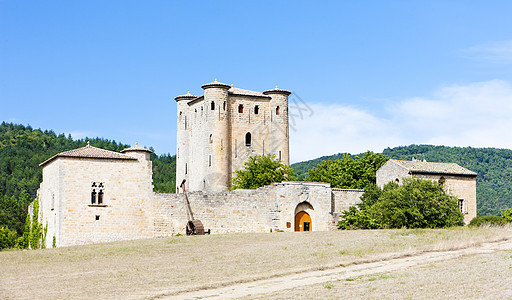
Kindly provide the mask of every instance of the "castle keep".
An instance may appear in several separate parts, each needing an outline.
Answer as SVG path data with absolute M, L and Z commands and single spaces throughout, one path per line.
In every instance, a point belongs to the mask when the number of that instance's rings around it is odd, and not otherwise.
M 280 160 L 289 166 L 288 109 L 288 97 L 292 92 L 276 88 L 262 92 L 257 92 L 233 87 L 216 81 L 201 86 L 205 95 L 195 96 L 189 93 L 175 98 L 177 105 L 177 133 L 176 186 L 178 190 L 182 181 L 186 179 L 186 190 L 191 191 L 226 191 L 230 189 L 231 177 L 234 171 L 239 170 L 243 167 L 249 156 L 256 155 L 274 154 Z
M 341 213 L 359 202 L 363 190 L 331 188 L 328 183 L 296 182 L 276 183 L 253 190 L 230 190 L 230 183 L 233 172 L 242 168 L 249 156 L 270 153 L 289 165 L 288 91 L 275 88 L 262 93 L 233 87 L 216 81 L 203 85 L 204 95 L 196 96 L 188 94 L 176 97 L 177 107 L 177 163 L 176 172 L 177 188 L 185 179 L 191 211 L 211 233 L 290 231 L 318 231 L 335 230 Z M 171 194 L 153 193 L 151 151 L 136 145 L 118 153 L 89 146 L 60 153 L 42 163 L 43 180 L 38 191 L 39 201 L 39 221 L 47 229 L 46 247 L 51 247 L 54 238 L 58 247 L 133 239 L 170 236 L 178 233 L 183 234 L 188 220 L 186 200 L 181 190 Z M 389 181 L 401 181 L 403 177 L 415 176 L 444 182 L 447 190 L 457 196 L 466 221 L 476 214 L 475 178 L 476 174 L 455 164 L 418 163 L 389 160 L 377 173 L 377 182 L 380 186 Z

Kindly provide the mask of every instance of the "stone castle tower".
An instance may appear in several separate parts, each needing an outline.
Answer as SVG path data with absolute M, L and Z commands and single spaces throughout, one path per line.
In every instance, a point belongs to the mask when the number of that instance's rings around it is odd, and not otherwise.
M 233 87 L 216 81 L 203 85 L 204 95 L 200 96 L 194 96 L 189 93 L 176 97 L 177 107 L 177 137 L 176 186 L 178 190 L 182 180 L 186 179 L 186 188 L 190 191 L 222 191 L 229 190 L 233 172 L 242 168 L 250 156 L 272 153 L 285 164 L 289 165 L 288 97 L 292 92 L 276 88 L 262 92 L 252 91 Z

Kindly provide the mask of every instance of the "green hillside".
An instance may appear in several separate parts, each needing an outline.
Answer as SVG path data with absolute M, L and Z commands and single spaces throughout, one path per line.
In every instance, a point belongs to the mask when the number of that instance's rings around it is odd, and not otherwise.
M 453 162 L 478 173 L 477 180 L 477 206 L 479 215 L 486 215 L 490 214 L 499 215 L 499 213 L 507 208 L 512 208 L 512 150 L 507 149 L 485 148 L 459 147 L 433 146 L 431 145 L 412 145 L 393 148 L 388 148 L 383 151 L 383 154 L 394 159 L 410 160 L 414 157 L 420 159 L 424 159 L 431 162 Z M 340 158 L 343 154 L 337 154 L 330 156 L 326 156 L 313 160 L 297 163 L 292 165 L 296 172 L 300 178 L 305 178 L 309 169 L 323 160 L 336 159 Z
M 0 225 L 16 231 L 19 235 L 22 234 L 28 205 L 33 201 L 42 178 L 42 171 L 38 164 L 58 153 L 85 146 L 88 140 L 92 146 L 113 151 L 119 151 L 130 146 L 110 140 L 97 138 L 89 139 L 73 140 L 70 136 L 58 135 L 52 131 L 44 131 L 27 126 L 2 122 L 0 126 Z M 151 156 L 153 163 L 154 175 L 153 175 L 155 191 L 164 192 L 175 192 L 175 156 L 165 155 L 157 156 L 154 152 Z

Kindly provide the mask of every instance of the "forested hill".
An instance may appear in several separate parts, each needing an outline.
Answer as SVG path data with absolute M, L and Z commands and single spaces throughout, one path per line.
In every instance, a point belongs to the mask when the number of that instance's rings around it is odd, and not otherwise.
M 453 162 L 478 173 L 477 180 L 477 202 L 478 214 L 483 215 L 492 214 L 497 215 L 507 208 L 512 208 L 512 150 L 506 149 L 462 147 L 454 147 L 423 145 L 413 145 L 386 149 L 382 153 L 394 159 L 410 160 L 414 157 L 420 159 L 424 159 L 431 162 Z M 331 155 L 304 162 L 297 163 L 292 165 L 298 175 L 303 177 L 307 175 L 307 171 L 323 160 L 336 159 L 342 157 L 342 154 Z
M 92 146 L 113 151 L 119 151 L 130 146 L 110 140 L 97 138 L 73 140 L 71 136 L 58 135 L 52 131 L 44 131 L 27 126 L 8 123 L 3 122 L 0 126 L 0 226 L 6 226 L 12 230 L 16 230 L 18 234 L 22 234 L 28 205 L 33 201 L 42 178 L 42 172 L 39 164 L 57 153 L 85 146 L 88 140 Z M 153 179 L 156 192 L 175 192 L 175 156 L 167 155 L 158 156 L 154 153 L 150 156 L 153 163 Z

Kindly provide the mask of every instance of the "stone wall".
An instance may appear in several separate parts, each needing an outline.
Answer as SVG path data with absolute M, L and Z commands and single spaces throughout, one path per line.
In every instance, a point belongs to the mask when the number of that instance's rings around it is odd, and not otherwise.
M 206 230 L 210 229 L 212 233 L 261 232 L 268 232 L 274 230 L 294 231 L 295 216 L 300 203 L 308 203 L 312 206 L 312 210 L 308 212 L 312 219 L 312 231 L 323 231 L 335 229 L 338 213 L 334 210 L 333 191 L 328 185 L 312 183 L 308 184 L 284 182 L 252 190 L 239 190 L 224 192 L 195 192 L 187 193 L 190 203 L 194 218 L 201 220 Z M 187 221 L 187 211 L 183 194 L 155 194 L 154 211 L 155 236 L 167 236 L 178 233 L 184 234 Z M 359 191 L 355 190 L 336 190 L 338 205 L 342 207 L 349 207 L 344 201 L 355 202 Z

